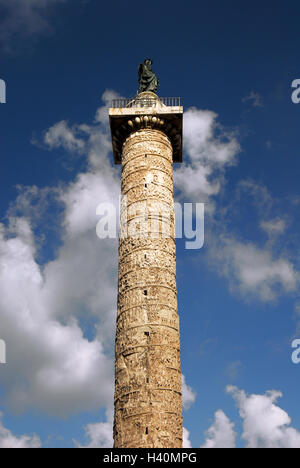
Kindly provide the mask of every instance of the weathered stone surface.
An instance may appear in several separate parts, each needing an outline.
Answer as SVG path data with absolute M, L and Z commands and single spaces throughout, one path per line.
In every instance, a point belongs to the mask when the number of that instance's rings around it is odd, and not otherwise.
M 183 110 L 182 106 L 173 105 L 167 106 L 163 104 L 155 93 L 149 92 L 143 92 L 136 96 L 126 107 L 110 108 L 109 112 L 110 126 L 111 130 L 114 159 L 116 164 L 121 164 L 124 156 L 122 150 L 123 144 L 126 139 L 133 132 L 143 128 L 149 128 L 161 130 L 168 136 L 172 144 L 173 152 L 173 162 L 182 162 L 182 126 Z
M 121 212 L 122 229 L 120 234 L 119 251 L 119 276 L 118 309 L 116 334 L 114 446 L 118 448 L 156 448 L 180 448 L 182 444 L 182 408 L 179 321 L 177 310 L 176 259 L 173 184 L 173 153 L 171 141 L 162 130 L 154 128 L 142 128 L 131 133 L 123 145 L 122 160 L 122 194 L 124 203 Z

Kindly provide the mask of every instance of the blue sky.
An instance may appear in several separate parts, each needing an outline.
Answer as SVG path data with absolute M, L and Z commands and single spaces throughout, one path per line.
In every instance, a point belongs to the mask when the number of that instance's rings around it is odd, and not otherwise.
M 299 129 L 300 105 L 293 104 L 291 82 L 299 77 L 299 4 L 295 2 L 252 2 L 241 6 L 240 2 L 153 2 L 144 9 L 140 1 L 104 3 L 93 0 L 71 0 L 0 1 L 1 77 L 7 84 L 7 103 L 0 105 L 1 184 L 0 193 L 1 238 L 0 243 L 0 337 L 7 343 L 7 365 L 0 365 L 0 445 L 47 446 L 110 445 L 113 339 L 115 314 L 117 245 L 114 241 L 97 239 L 95 208 L 100 202 L 118 198 L 121 171 L 113 166 L 105 108 L 113 96 L 132 97 L 137 91 L 137 65 L 149 56 L 160 82 L 159 96 L 181 96 L 184 107 L 184 165 L 175 168 L 176 200 L 206 203 L 204 249 L 187 251 L 182 240 L 178 241 L 178 282 L 182 345 L 182 369 L 186 380 L 184 422 L 187 442 L 194 446 L 300 446 L 300 424 L 298 387 L 300 367 L 291 362 L 292 340 L 300 337 L 299 262 Z

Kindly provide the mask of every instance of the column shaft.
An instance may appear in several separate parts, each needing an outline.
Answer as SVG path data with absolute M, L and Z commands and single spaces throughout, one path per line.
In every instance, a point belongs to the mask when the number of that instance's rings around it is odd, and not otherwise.
M 115 408 L 114 435 L 115 447 L 122 448 L 178 448 L 182 446 L 182 408 L 179 321 L 177 310 L 176 267 L 176 257 L 173 180 L 173 161 L 172 146 L 168 137 L 160 130 L 145 128 L 132 133 L 126 140 L 123 147 L 122 162 L 122 193 L 121 234 L 119 244 L 119 266 L 118 311 L 117 320 L 115 357 Z

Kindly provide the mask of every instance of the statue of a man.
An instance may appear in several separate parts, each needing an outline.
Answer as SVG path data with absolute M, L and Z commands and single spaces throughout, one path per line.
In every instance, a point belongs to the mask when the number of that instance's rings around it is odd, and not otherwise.
M 150 59 L 146 59 L 143 64 L 139 65 L 138 73 L 139 77 L 139 88 L 138 92 L 140 93 L 146 91 L 156 92 L 159 85 L 159 81 L 155 74 L 152 70 L 152 60 Z

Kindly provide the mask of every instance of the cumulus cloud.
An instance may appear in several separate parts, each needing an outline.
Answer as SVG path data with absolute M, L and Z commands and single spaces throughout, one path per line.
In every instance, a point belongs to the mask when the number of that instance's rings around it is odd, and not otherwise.
M 190 439 L 190 433 L 184 426 L 183 429 L 183 448 L 192 448 L 191 442 Z
M 242 242 L 226 235 L 220 234 L 219 238 L 214 240 L 214 246 L 210 249 L 209 256 L 211 264 L 217 269 L 219 274 L 227 278 L 233 291 L 236 291 L 245 296 L 251 296 L 264 301 L 274 301 L 280 294 L 287 293 L 291 293 L 296 292 L 299 284 L 299 273 L 289 259 L 282 256 L 275 258 L 272 252 L 266 248 L 261 248 L 251 242 Z
M 241 390 L 233 386 L 228 386 L 227 391 L 232 395 L 236 402 L 241 417 L 243 421 L 243 430 L 242 437 L 246 442 L 246 448 L 300 448 L 300 432 L 289 425 L 292 423 L 290 416 L 282 409 L 276 405 L 278 398 L 282 396 L 281 392 L 275 391 L 269 391 L 262 395 L 247 395 L 245 391 Z
M 222 206 L 215 211 L 214 216 L 211 220 L 210 227 L 206 229 L 206 236 L 208 248 L 206 258 L 209 266 L 213 268 L 219 275 L 225 277 L 228 281 L 232 292 L 237 293 L 244 298 L 265 301 L 273 301 L 283 295 L 294 295 L 299 287 L 300 276 L 298 268 L 297 257 L 287 247 L 283 248 L 279 243 L 282 239 L 282 234 L 286 233 L 289 220 L 286 213 L 280 217 L 280 207 L 264 185 L 256 183 L 251 180 L 243 180 L 238 183 L 234 196 L 228 206 Z M 251 216 L 255 220 L 251 222 L 251 229 L 257 228 L 257 242 L 244 237 L 238 228 L 240 221 L 240 207 L 243 203 L 248 210 L 252 209 Z M 267 234 L 266 242 L 260 242 L 261 230 Z
M 244 390 L 240 390 L 234 386 L 227 386 L 227 392 L 232 395 L 236 403 L 242 423 L 242 432 L 241 437 L 245 442 L 244 448 L 300 448 L 300 432 L 291 426 L 291 418 L 285 411 L 276 404 L 278 398 L 282 396 L 281 392 L 272 390 L 268 391 L 264 394 L 254 394 L 248 395 Z M 235 448 L 237 435 L 234 429 L 235 424 L 231 422 L 222 410 L 218 410 L 215 414 L 215 418 L 213 423 L 206 433 L 206 440 L 201 448 Z
M 96 423 L 87 425 L 85 429 L 85 436 L 87 440 L 87 444 L 83 445 L 76 443 L 78 448 L 113 448 L 113 428 L 111 423 L 106 422 L 104 423 Z
M 235 135 L 227 132 L 217 123 L 217 113 L 192 108 L 185 112 L 184 145 L 188 159 L 180 168 L 175 170 L 174 181 L 180 197 L 193 201 L 210 202 L 205 212 L 215 215 L 211 218 L 213 229 L 206 227 L 206 238 L 210 238 L 207 256 L 209 264 L 220 274 L 228 279 L 232 290 L 239 292 L 242 296 L 253 297 L 265 301 L 275 300 L 280 294 L 292 293 L 297 290 L 299 283 L 299 274 L 288 255 L 277 255 L 273 252 L 272 243 L 263 247 L 259 246 L 254 242 L 240 240 L 228 230 L 228 219 L 224 222 L 224 211 L 230 217 L 233 202 L 227 207 L 216 210 L 214 205 L 215 197 L 221 190 L 225 182 L 225 170 L 237 162 L 237 155 L 240 150 L 240 146 Z M 260 216 L 260 228 L 266 232 L 271 240 L 286 230 L 286 221 L 281 218 L 271 216 L 274 201 L 265 187 L 250 180 L 243 180 L 238 184 L 235 202 L 241 203 L 241 196 L 246 194 L 248 198 L 252 197 L 254 205 Z
M 59 416 L 103 407 L 110 408 L 113 391 L 113 367 L 112 348 L 115 324 L 117 279 L 117 240 L 99 240 L 96 234 L 97 215 L 95 210 L 100 202 L 111 202 L 118 206 L 120 186 L 118 169 L 112 166 L 109 159 L 111 147 L 107 117 L 107 104 L 118 95 L 112 91 L 106 91 L 103 96 L 104 106 L 99 108 L 92 124 L 69 125 L 65 120 L 54 125 L 44 133 L 44 142 L 50 149 L 61 148 L 70 153 L 79 152 L 87 157 L 87 169 L 68 184 L 59 183 L 54 187 L 19 187 L 19 196 L 7 211 L 8 225 L 1 224 L 0 241 L 0 301 L 1 335 L 7 342 L 9 364 L 1 374 L 3 395 L 7 403 L 17 411 L 33 408 Z M 62 209 L 60 220 L 60 247 L 55 253 L 55 259 L 40 264 L 37 260 L 39 245 L 36 229 L 50 203 L 59 203 Z M 112 439 L 112 414 L 106 421 L 87 425 L 85 429 L 86 446 L 110 446 Z M 185 407 L 190 407 L 196 395 L 183 379 L 183 394 Z M 87 337 L 82 322 L 90 324 Z
M 115 95 L 111 90 L 103 95 L 105 105 L 99 108 L 92 124 L 71 125 L 64 121 L 56 124 L 46 132 L 44 142 L 50 149 L 61 147 L 70 153 L 79 152 L 87 156 L 87 170 L 78 174 L 71 183 L 43 189 L 29 188 L 20 193 L 15 207 L 11 206 L 8 212 L 9 224 L 0 226 L 0 302 L 1 336 L 7 344 L 9 366 L 5 367 L 0 377 L 4 396 L 10 405 L 16 409 L 34 408 L 61 416 L 76 412 L 103 407 L 110 408 L 113 391 L 113 359 L 111 353 L 116 311 L 117 241 L 98 240 L 95 229 L 97 223 L 96 208 L 100 202 L 113 202 L 116 206 L 120 187 L 118 169 L 111 167 L 108 156 L 112 146 L 109 138 L 106 106 Z M 217 114 L 193 109 L 188 111 L 185 124 L 186 148 L 191 162 L 175 172 L 175 181 L 182 196 L 211 197 L 220 191 L 225 169 L 235 163 L 239 147 L 236 137 L 227 134 L 216 124 Z M 252 243 L 244 244 L 223 234 L 219 250 L 214 248 L 216 265 L 223 275 L 235 281 L 244 293 L 253 292 L 264 300 L 274 299 L 278 286 L 285 292 L 295 291 L 298 279 L 292 263 L 285 257 L 274 257 L 271 252 L 260 249 Z M 37 262 L 38 245 L 35 227 L 45 207 L 48 195 L 55 193 L 55 198 L 63 207 L 61 222 L 61 245 L 53 260 L 41 264 Z M 221 410 L 215 414 L 215 422 L 208 432 L 206 445 L 233 444 L 235 436 L 233 425 Z M 86 446 L 110 447 L 112 443 L 112 417 L 110 412 L 105 422 L 89 424 L 85 427 Z M 183 399 L 186 409 L 195 401 L 195 393 L 186 383 L 183 376 Z M 189 432 L 184 429 L 184 445 L 190 447 Z M 42 202 L 35 206 L 32 202 L 40 193 Z M 85 332 L 82 320 L 89 321 L 89 332 Z
M 187 411 L 194 402 L 195 402 L 196 396 L 196 392 L 190 386 L 186 384 L 186 380 L 184 375 L 182 373 L 182 390 L 183 408 Z M 183 429 L 183 448 L 192 448 L 192 447 L 190 439 L 190 433 L 184 426 Z
M 174 180 L 176 188 L 179 190 L 181 197 L 188 198 L 192 201 L 205 202 L 211 197 L 219 193 L 222 184 L 224 180 L 224 172 L 225 168 L 236 163 L 236 156 L 240 150 L 240 146 L 235 135 L 224 130 L 217 121 L 218 115 L 212 111 L 190 108 L 184 114 L 184 148 L 188 157 L 188 162 L 184 162 L 182 166 L 174 171 Z
M 184 375 L 182 375 L 182 390 L 183 406 L 186 410 L 190 408 L 190 407 L 194 402 L 196 398 L 196 393 L 191 387 L 186 384 L 186 380 Z
M 0 33 L 0 44 L 5 51 L 11 51 L 11 40 L 17 37 L 23 38 L 26 37 L 34 36 L 51 31 L 51 26 L 48 20 L 49 15 L 53 7 L 58 4 L 64 3 L 67 0 L 0 0 L 0 12 L 1 16 Z
M 234 423 L 231 422 L 222 410 L 218 410 L 215 414 L 215 418 L 213 423 L 206 433 L 206 439 L 204 443 L 201 448 L 235 448 L 236 433 L 234 430 Z
M 6 399 L 15 410 L 21 410 L 33 406 L 42 410 L 61 415 L 80 410 L 85 407 L 93 408 L 105 404 L 112 389 L 112 375 L 111 363 L 105 354 L 101 341 L 96 338 L 91 341 L 85 338 L 77 321 L 72 314 L 59 318 L 59 309 L 65 305 L 68 311 L 69 299 L 61 294 L 63 285 L 58 283 L 55 289 L 56 278 L 49 276 L 45 277 L 34 258 L 35 248 L 32 233 L 26 220 L 19 218 L 9 232 L 2 227 L 0 239 L 0 299 L 1 333 L 7 344 L 7 366 L 2 370 L 0 378 Z M 57 295 L 48 300 L 48 290 Z M 72 273 L 76 279 L 76 270 Z M 56 279 L 62 280 L 62 276 Z
M 107 411 L 107 422 L 94 423 L 88 424 L 84 429 L 85 434 L 86 444 L 81 444 L 77 441 L 74 442 L 77 448 L 113 448 L 113 411 L 111 406 Z
M 245 448 L 300 448 L 300 432 L 291 426 L 291 419 L 287 413 L 276 404 L 278 398 L 282 396 L 281 392 L 275 391 L 268 391 L 262 395 L 247 395 L 245 391 L 241 390 L 233 386 L 227 386 L 227 392 L 232 395 L 237 405 L 242 422 L 242 432 L 241 437 L 245 442 Z M 212 424 L 205 434 L 205 441 L 201 448 L 235 448 L 238 434 L 235 430 L 235 423 L 229 420 L 224 411 L 220 409 L 214 414 L 214 420 Z M 110 410 L 107 415 L 107 422 L 90 424 L 85 427 L 86 444 L 82 445 L 75 440 L 76 446 L 80 448 L 110 448 L 113 446 L 112 431 L 112 411 Z M 183 448 L 192 448 L 190 437 L 190 433 L 184 426 L 183 431 Z
M 119 94 L 112 90 L 107 89 L 103 94 L 102 99 L 104 105 L 98 108 L 95 115 L 94 121 L 92 125 L 84 124 L 70 124 L 65 120 L 58 122 L 48 129 L 44 134 L 43 143 L 50 150 L 58 148 L 62 148 L 70 155 L 77 153 L 87 155 L 88 167 L 90 171 L 97 170 L 105 170 L 109 167 L 108 162 L 108 155 L 111 150 L 111 143 L 109 133 L 108 108 L 113 99 L 122 98 Z M 34 141 L 33 144 L 40 144 Z M 101 157 L 98 156 L 101 152 Z
M 7 359 L 9 363 L 1 373 L 0 379 L 5 400 L 17 411 L 32 407 L 60 416 L 75 412 L 98 408 L 107 406 L 113 391 L 113 364 L 110 352 L 115 322 L 115 298 L 117 270 L 117 240 L 99 240 L 96 234 L 96 207 L 101 202 L 118 200 L 119 188 L 118 172 L 110 165 L 108 158 L 108 144 L 102 145 L 104 138 L 108 141 L 106 126 L 97 122 L 86 127 L 88 136 L 85 143 L 85 149 L 88 159 L 88 171 L 78 174 L 75 180 L 66 186 L 60 185 L 54 188 L 57 197 L 63 206 L 61 245 L 54 260 L 41 265 L 36 261 L 37 247 L 34 226 L 38 216 L 30 202 L 31 198 L 38 190 L 25 190 L 18 198 L 18 209 L 10 208 L 8 225 L 0 225 L 0 301 L 1 337 L 7 342 Z M 80 323 L 83 319 L 90 322 L 90 331 L 87 337 Z M 68 141 L 74 141 L 68 133 Z M 43 207 L 37 206 L 39 212 Z M 107 343 L 109 351 L 105 352 Z
M 19 437 L 15 436 L 11 431 L 4 427 L 2 420 L 2 413 L 0 413 L 0 448 L 41 448 L 41 441 L 37 435 L 33 435 L 29 436 L 27 435 L 23 435 Z
M 67 121 L 60 121 L 47 130 L 45 134 L 44 140 L 46 145 L 51 149 L 62 147 L 67 151 L 76 152 L 82 152 L 85 147 L 85 140 L 78 137 L 76 132 L 83 131 L 84 127 L 77 126 L 69 127 Z

